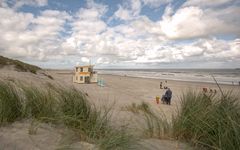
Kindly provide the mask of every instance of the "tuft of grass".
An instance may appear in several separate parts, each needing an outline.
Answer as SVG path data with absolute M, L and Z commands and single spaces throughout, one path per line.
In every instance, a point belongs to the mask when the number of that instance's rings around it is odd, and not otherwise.
M 148 103 L 142 102 L 141 104 L 137 105 L 134 103 L 132 105 L 124 107 L 124 109 L 136 114 L 136 113 L 140 115 L 140 116 L 143 120 L 144 123 L 142 124 L 143 136 L 144 136 L 148 138 L 152 138 L 165 139 L 170 137 L 171 127 L 171 125 L 164 114 L 165 113 L 159 112 L 154 112 Z
M 76 132 L 80 135 L 81 139 L 98 145 L 100 149 L 107 150 L 115 149 L 117 150 L 126 149 L 130 149 L 136 145 L 138 145 L 136 141 L 137 141 L 135 137 L 133 137 L 131 133 L 127 132 L 124 128 L 120 130 L 110 124 L 110 116 L 111 118 L 110 112 L 111 108 L 102 108 L 98 109 L 93 105 L 90 104 L 86 99 L 84 94 L 74 89 L 70 90 L 64 90 L 60 92 L 61 102 L 61 112 L 63 113 L 62 118 L 67 126 L 71 127 Z
M 50 89 L 46 90 L 41 90 L 35 87 L 23 87 L 24 94 L 26 99 L 25 115 L 29 116 L 27 117 L 32 117 L 41 120 L 41 119 L 46 120 L 51 120 L 57 117 L 58 109 L 56 97 L 57 96 L 54 92 L 54 91 Z
M 202 93 L 195 93 L 190 91 L 183 95 L 181 101 L 181 107 L 178 113 L 178 115 L 174 117 L 173 122 L 173 132 L 175 137 L 179 139 L 188 141 L 198 146 L 206 147 L 204 148 L 209 149 L 215 149 L 228 150 L 230 149 L 235 150 L 239 149 L 240 145 L 240 109 L 239 98 L 234 96 L 230 93 L 224 94 L 220 97 L 212 96 L 207 96 Z
M 108 130 L 108 131 L 105 137 L 100 139 L 99 140 L 97 144 L 101 150 L 113 150 L 111 149 L 118 150 L 129 150 L 140 149 L 144 149 L 144 147 L 142 145 L 140 148 L 140 140 L 132 135 L 131 133 L 126 130 L 126 127 L 121 127 L 120 129 L 116 129 Z
M 132 103 L 131 105 L 124 106 L 122 109 L 122 110 L 129 111 L 135 114 L 138 114 L 142 111 L 146 113 L 151 113 L 150 110 L 150 108 L 148 104 L 144 102 L 140 103 L 142 104 L 137 105 L 136 103 Z
M 10 122 L 14 122 L 16 120 L 21 118 L 23 114 L 23 110 L 22 99 L 18 92 L 18 91 L 14 85 L 8 82 L 6 82 L 0 81 L 0 125 L 6 123 Z
M 67 126 L 77 129 L 82 135 L 84 135 L 89 138 L 97 138 L 101 132 L 95 133 L 99 130 L 96 128 L 104 128 L 104 124 L 105 125 L 107 120 L 100 119 L 101 115 L 97 110 L 93 108 L 82 93 L 74 89 L 70 89 L 72 90 L 63 90 L 60 92 L 61 102 L 61 112 L 63 113 L 62 118 Z M 98 124 L 99 126 L 96 125 Z

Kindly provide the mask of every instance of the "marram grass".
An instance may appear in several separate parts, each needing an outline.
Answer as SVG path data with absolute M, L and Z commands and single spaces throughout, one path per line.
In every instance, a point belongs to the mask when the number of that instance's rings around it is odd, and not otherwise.
M 208 96 L 202 93 L 188 92 L 182 96 L 181 102 L 181 106 L 177 116 L 173 119 L 173 123 L 174 137 L 179 139 L 186 140 L 198 146 L 208 149 L 235 150 L 239 149 L 240 145 L 240 102 L 239 98 L 230 93 L 225 94 L 220 97 Z
M 79 91 L 73 88 L 58 88 L 52 85 L 51 86 L 47 85 L 45 89 L 40 89 L 36 87 L 30 86 L 24 86 L 21 84 L 16 85 L 7 81 L 0 81 L 0 125 L 5 123 L 9 123 L 25 118 L 30 118 L 36 121 L 45 121 L 57 124 L 64 124 L 71 129 L 80 136 L 80 139 L 94 144 L 98 146 L 100 150 L 119 150 L 132 149 L 138 145 L 138 141 L 136 137 L 132 136 L 132 134 L 128 132 L 123 128 L 121 130 L 111 125 L 110 120 L 111 115 L 110 114 L 111 108 L 97 108 L 87 100 L 85 96 Z M 37 134 L 36 129 L 34 123 L 29 130 L 29 134 Z
M 16 120 L 21 118 L 23 114 L 23 111 L 22 98 L 19 94 L 19 92 L 15 86 L 11 83 L 10 82 L 6 82 L 0 81 L 0 125 L 6 123 L 10 122 L 14 122 Z
M 201 149 L 226 150 L 238 150 L 240 147 L 240 98 L 229 92 L 225 94 L 221 95 L 207 95 L 203 93 L 199 93 L 191 91 L 187 91 L 189 92 L 184 93 L 180 100 L 180 106 L 176 113 L 172 118 L 172 121 L 170 122 L 166 119 L 165 115 L 159 112 L 157 113 L 152 111 L 151 107 L 146 103 L 138 104 L 140 105 L 133 104 L 123 108 L 126 110 L 139 114 L 143 121 L 143 134 L 146 137 L 163 139 L 162 138 L 174 139 L 184 141 L 190 143 L 194 146 Z

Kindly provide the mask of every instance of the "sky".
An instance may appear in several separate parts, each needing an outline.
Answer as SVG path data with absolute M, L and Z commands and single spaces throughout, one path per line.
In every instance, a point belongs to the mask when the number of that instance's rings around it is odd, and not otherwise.
M 77 65 L 94 64 L 96 68 L 105 68 L 109 69 L 116 68 L 202 68 L 240 68 L 240 0 L 0 0 L 0 55 L 19 60 L 46 68 L 69 69 Z

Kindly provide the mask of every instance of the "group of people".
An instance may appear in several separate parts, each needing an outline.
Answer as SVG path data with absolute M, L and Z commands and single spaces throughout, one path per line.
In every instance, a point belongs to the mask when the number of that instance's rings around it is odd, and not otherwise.
M 165 80 L 165 85 L 164 87 L 162 82 L 160 82 L 160 89 L 167 89 L 168 88 L 167 85 L 167 80 Z

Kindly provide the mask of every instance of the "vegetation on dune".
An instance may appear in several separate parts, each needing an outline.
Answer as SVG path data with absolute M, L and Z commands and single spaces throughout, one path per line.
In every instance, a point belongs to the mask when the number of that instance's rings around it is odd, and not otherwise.
M 165 139 L 169 138 L 171 131 L 171 125 L 169 121 L 168 121 L 166 117 L 163 113 L 155 112 L 152 109 L 148 103 L 144 102 L 141 102 L 143 103 L 136 105 L 138 104 L 133 103 L 132 105 L 126 106 L 122 109 L 125 110 L 130 111 L 135 114 L 138 114 L 143 120 L 144 124 L 142 124 L 142 132 L 144 137 L 148 138 L 152 138 Z
M 139 116 L 141 116 L 145 122 L 143 130 L 147 137 L 176 139 L 188 142 L 198 147 L 206 149 L 237 150 L 240 146 L 240 99 L 232 94 L 231 93 L 223 94 L 222 96 L 216 95 L 206 95 L 203 93 L 197 93 L 189 91 L 182 95 L 180 107 L 175 116 L 174 115 L 171 122 L 168 121 L 165 116 L 160 113 L 156 113 L 152 111 L 143 111 L 142 106 L 146 108 L 145 104 L 138 105 L 134 104 L 127 107 L 129 111 L 135 113 L 140 111 L 143 114 Z
M 201 93 L 187 92 L 189 93 L 184 94 L 181 100 L 181 108 L 178 113 L 178 115 L 174 118 L 173 123 L 174 137 L 177 137 L 179 139 L 186 140 L 196 145 L 204 147 L 208 149 L 215 149 L 230 150 L 239 149 L 240 145 L 240 102 L 238 97 L 234 96 L 230 93 L 224 94 L 220 97 L 212 96 L 206 96 L 205 94 Z
M 16 60 L 11 59 L 1 56 L 0 57 L 0 68 L 6 66 L 11 65 L 15 66 L 16 70 L 19 71 L 26 72 L 30 72 L 36 74 L 37 71 L 42 69 L 36 66 L 32 65 Z
M 14 122 L 16 120 L 21 118 L 23 114 L 23 108 L 22 99 L 18 92 L 18 90 L 10 82 L 6 82 L 0 81 L 0 125 L 10 122 Z
M 57 95 L 51 88 L 47 88 L 47 90 L 41 90 L 35 87 L 22 87 L 25 97 L 25 110 L 24 110 L 26 117 L 29 117 L 41 120 L 41 119 L 46 121 L 49 120 L 53 120 L 57 117 L 58 113 L 58 102 L 56 97 Z
M 138 140 L 132 134 L 127 132 L 125 128 L 119 129 L 110 124 L 110 119 L 111 115 L 110 114 L 111 108 L 102 108 L 97 109 L 94 105 L 89 103 L 82 93 L 73 88 L 71 89 L 58 88 L 50 84 L 48 84 L 46 89 L 40 89 L 35 87 L 29 86 L 27 87 L 20 84 L 16 85 L 14 82 L 6 81 L 0 81 L 0 125 L 13 122 L 20 119 L 27 118 L 31 118 L 36 121 L 41 121 L 48 122 L 56 124 L 64 124 L 68 127 L 73 130 L 79 135 L 81 140 L 96 144 L 100 149 L 108 150 L 117 149 L 130 149 L 138 145 Z M 32 134 L 36 134 L 36 129 L 32 123 L 29 133 Z

